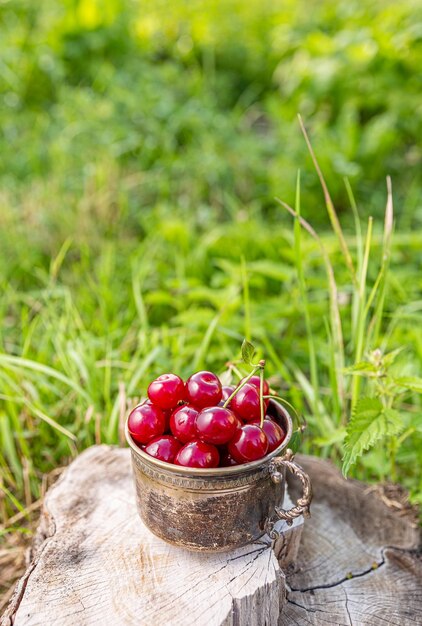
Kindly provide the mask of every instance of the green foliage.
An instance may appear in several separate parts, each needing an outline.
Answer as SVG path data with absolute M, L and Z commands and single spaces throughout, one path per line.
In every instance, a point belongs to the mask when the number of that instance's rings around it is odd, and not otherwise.
M 369 354 L 369 360 L 360 362 L 348 368 L 347 373 L 356 376 L 365 378 L 371 381 L 369 387 L 372 391 L 373 397 L 359 398 L 350 421 L 347 426 L 347 432 L 344 445 L 345 453 L 343 460 L 343 471 L 346 475 L 364 451 L 372 447 L 381 440 L 386 441 L 390 452 L 390 476 L 396 481 L 396 457 L 398 449 L 407 437 L 417 430 L 417 421 L 411 420 L 407 412 L 394 410 L 393 405 L 401 406 L 402 396 L 410 392 L 422 393 L 422 379 L 409 376 L 397 377 L 393 369 L 394 363 L 402 351 L 400 348 L 384 355 L 380 350 L 376 350 Z M 397 435 L 405 429 L 404 435 L 398 439 Z
M 415 0 L 362 2 L 323 0 L 310 10 L 305 0 L 266 0 L 206 2 L 108 0 L 103 7 L 95 0 L 42 0 L 35 5 L 27 0 L 1 3 L 2 67 L 0 122 L 3 130 L 0 149 L 9 156 L 0 165 L 1 186 L 15 194 L 22 187 L 53 177 L 58 194 L 82 193 L 122 168 L 140 176 L 138 186 L 125 211 L 131 215 L 132 228 L 139 228 L 139 206 L 148 211 L 154 203 L 170 202 L 191 212 L 204 204 L 231 219 L 234 206 L 263 207 L 268 217 L 274 217 L 273 196 L 280 195 L 292 205 L 295 196 L 291 183 L 300 167 L 306 172 L 302 179 L 302 205 L 321 221 L 324 216 L 313 201 L 318 189 L 318 178 L 307 165 L 306 148 L 297 131 L 297 112 L 302 114 L 327 177 L 336 207 L 348 213 L 348 198 L 341 179 L 347 175 L 367 213 L 379 214 L 383 200 L 385 174 L 392 175 L 400 208 L 399 221 L 407 226 L 422 219 L 419 199 L 421 152 L 418 147 L 422 129 L 418 75 L 422 62 L 421 7 Z M 46 208 L 46 221 L 55 220 Z
M 402 425 L 399 413 L 384 406 L 379 398 L 366 398 L 359 399 L 347 428 L 347 433 L 344 444 L 345 450 L 345 454 L 343 460 L 343 471 L 346 475 L 350 468 L 362 454 L 366 450 L 374 446 L 379 440 L 389 436 L 397 435 L 402 428 Z
M 252 343 L 251 343 L 245 339 L 244 339 L 242 343 L 241 350 L 242 359 L 245 364 L 249 365 L 253 365 L 253 357 L 255 352 L 255 348 Z

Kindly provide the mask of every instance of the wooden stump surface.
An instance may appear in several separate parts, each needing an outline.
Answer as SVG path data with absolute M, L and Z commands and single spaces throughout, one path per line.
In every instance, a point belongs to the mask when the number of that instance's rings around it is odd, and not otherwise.
M 217 554 L 197 554 L 168 544 L 156 537 L 142 524 L 136 509 L 129 450 L 99 446 L 88 450 L 79 456 L 47 494 L 40 526 L 34 545 L 32 562 L 22 580 L 2 621 L 2 625 L 29 626 L 66 626 L 100 624 L 119 624 L 192 626 L 200 624 L 215 626 L 234 624 L 238 626 L 258 626 L 277 623 L 281 607 L 285 600 L 285 578 L 281 567 L 296 559 L 303 523 L 301 518 L 290 528 L 282 521 L 275 526 L 282 533 L 273 550 L 269 538 L 232 552 Z
M 32 550 L 32 560 L 1 620 L 1 626 L 66 626 L 100 624 L 127 625 L 211 626 L 230 625 L 236 626 L 347 625 L 422 625 L 422 562 L 418 550 L 419 532 L 409 520 L 399 517 L 362 483 L 344 479 L 330 463 L 310 457 L 297 457 L 311 476 L 314 490 L 311 519 L 289 530 L 284 526 L 274 551 L 264 540 L 231 553 L 212 555 L 190 553 L 159 540 L 142 525 L 136 511 L 128 450 L 97 445 L 82 453 L 47 494 L 39 528 Z
M 301 456 L 299 461 L 312 478 L 314 497 L 311 520 L 305 524 L 295 570 L 287 579 L 287 602 L 280 616 L 279 626 L 309 625 L 362 626 L 407 626 L 422 625 L 422 562 L 419 550 L 420 530 L 410 521 L 398 516 L 396 512 L 384 504 L 365 484 L 352 480 L 345 480 L 332 465 L 315 458 Z

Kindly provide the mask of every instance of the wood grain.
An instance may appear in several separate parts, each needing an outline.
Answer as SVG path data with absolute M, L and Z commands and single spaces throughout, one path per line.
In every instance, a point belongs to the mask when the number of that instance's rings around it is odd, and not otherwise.
M 267 541 L 250 545 L 234 552 L 211 555 L 191 553 L 166 543 L 155 537 L 141 522 L 136 510 L 128 450 L 99 446 L 85 451 L 67 470 L 60 480 L 47 494 L 40 527 L 34 546 L 32 563 L 18 587 L 10 605 L 1 622 L 3 626 L 66 626 L 100 624 L 133 624 L 149 626 L 154 623 L 187 626 L 191 624 L 253 626 L 277 624 L 279 613 L 285 598 L 285 579 L 279 561 L 286 566 L 296 559 L 302 523 L 298 521 L 291 530 L 280 522 L 281 536 L 273 551 Z
M 374 495 L 369 493 L 366 485 L 357 481 L 343 479 L 339 472 L 329 463 L 310 457 L 298 457 L 298 461 L 312 477 L 314 495 L 311 523 L 305 525 L 295 569 L 287 578 L 288 588 L 287 603 L 280 616 L 279 626 L 302 625 L 322 626 L 326 624 L 362 626 L 409 625 L 422 624 L 422 564 L 418 549 L 420 536 L 418 530 L 411 522 L 399 516 Z

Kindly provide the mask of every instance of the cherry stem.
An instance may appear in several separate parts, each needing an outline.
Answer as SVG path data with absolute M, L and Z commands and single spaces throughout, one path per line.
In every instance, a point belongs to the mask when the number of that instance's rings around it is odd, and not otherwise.
M 253 370 L 252 370 L 236 388 L 233 392 L 227 399 L 224 403 L 222 407 L 227 408 L 228 405 L 242 387 L 244 387 L 252 377 L 252 376 L 256 374 L 257 371 L 262 369 L 265 365 L 265 361 L 260 361 L 258 365 L 254 366 Z
M 243 375 L 242 374 L 233 362 L 232 364 L 231 362 L 230 366 L 231 370 L 240 378 L 238 379 L 242 379 Z
M 264 407 L 264 392 L 263 394 L 264 387 L 264 376 L 265 360 L 264 363 L 260 368 L 260 411 L 261 415 L 260 424 L 261 429 L 263 426 L 265 414 Z
M 286 400 L 278 395 L 274 394 L 269 394 L 267 395 L 263 395 L 264 399 L 274 399 L 280 402 L 285 406 L 286 406 L 290 409 L 297 420 L 300 424 L 301 419 L 299 414 L 293 405 L 292 405 Z

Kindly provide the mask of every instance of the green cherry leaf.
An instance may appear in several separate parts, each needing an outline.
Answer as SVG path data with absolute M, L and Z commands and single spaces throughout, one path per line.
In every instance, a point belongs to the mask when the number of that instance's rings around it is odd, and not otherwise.
M 241 349 L 242 360 L 247 364 L 249 365 L 253 365 L 252 360 L 255 352 L 255 348 L 252 343 L 251 343 L 245 339 L 244 340 Z
M 290 440 L 288 446 L 292 451 L 295 455 L 300 448 L 301 443 L 302 439 L 302 434 L 300 431 L 296 430 L 297 431 L 294 431 Z

